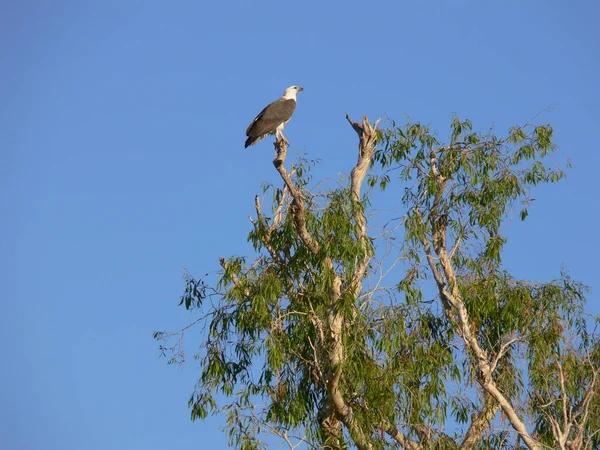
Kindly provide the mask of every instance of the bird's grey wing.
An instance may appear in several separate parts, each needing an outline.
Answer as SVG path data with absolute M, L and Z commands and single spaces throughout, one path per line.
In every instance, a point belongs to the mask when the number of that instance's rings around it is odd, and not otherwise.
M 263 109 L 248 127 L 246 131 L 246 136 L 260 136 L 274 132 L 277 127 L 291 118 L 296 106 L 296 101 L 292 99 L 278 99 Z

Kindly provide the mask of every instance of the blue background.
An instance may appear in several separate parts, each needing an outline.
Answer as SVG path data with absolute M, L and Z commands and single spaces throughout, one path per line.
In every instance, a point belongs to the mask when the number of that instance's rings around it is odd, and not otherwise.
M 521 279 L 548 280 L 558 276 L 561 266 L 593 288 L 588 311 L 598 313 L 598 124 L 600 120 L 600 32 L 597 24 L 600 8 L 594 1 L 347 1 L 114 1 L 24 0 L 0 4 L 0 279 L 2 286 L 0 337 L 3 345 L 0 375 L 0 445 L 6 449 L 80 450 L 109 449 L 225 448 L 218 417 L 192 424 L 186 404 L 199 372 L 194 360 L 181 371 L 160 360 L 151 331 L 181 327 L 196 317 L 175 306 L 182 289 L 183 267 L 198 275 L 218 269 L 218 257 L 251 253 L 246 240 L 254 199 L 262 181 L 279 182 L 271 163 L 273 152 L 270 140 L 244 151 L 244 129 L 260 109 L 293 83 L 303 86 L 295 116 L 286 129 L 292 156 L 304 153 L 322 160 L 314 179 L 349 171 L 355 160 L 356 137 L 343 117 L 347 111 L 356 121 L 363 115 L 424 121 L 445 136 L 454 111 L 483 130 L 494 124 L 499 133 L 551 107 L 537 122 L 552 122 L 560 149 L 550 162 L 563 165 L 568 156 L 574 166 L 563 183 L 538 189 L 527 222 L 511 219 L 504 228 L 509 238 L 505 266 Z

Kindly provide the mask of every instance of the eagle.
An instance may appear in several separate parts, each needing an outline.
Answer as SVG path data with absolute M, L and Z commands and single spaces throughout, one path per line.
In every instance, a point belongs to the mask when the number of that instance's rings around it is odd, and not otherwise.
M 304 90 L 301 86 L 290 86 L 284 92 L 283 96 L 266 106 L 256 117 L 248 127 L 246 131 L 247 138 L 245 142 L 245 148 L 258 142 L 269 135 L 275 134 L 277 139 L 281 138 L 285 139 L 282 133 L 284 126 L 291 118 L 296 106 L 296 99 L 297 93 Z

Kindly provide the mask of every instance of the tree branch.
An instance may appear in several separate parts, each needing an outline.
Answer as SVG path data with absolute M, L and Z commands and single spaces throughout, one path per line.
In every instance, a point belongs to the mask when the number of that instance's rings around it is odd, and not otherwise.
M 389 436 L 403 448 L 407 450 L 422 450 L 423 448 L 422 446 L 408 438 L 406 435 L 392 424 L 386 424 L 385 431 Z
M 306 212 L 305 201 L 301 192 L 293 183 L 292 177 L 287 171 L 284 164 L 287 153 L 288 143 L 284 138 L 279 138 L 274 144 L 277 151 L 277 156 L 273 163 L 276 169 L 279 173 L 291 195 L 293 199 L 291 206 L 292 213 L 296 230 L 302 240 L 312 253 L 316 254 L 319 252 L 320 246 L 307 230 L 306 223 Z M 328 266 L 333 267 L 331 260 L 329 260 Z
M 327 349 L 328 367 L 326 371 L 326 387 L 329 399 L 335 411 L 336 417 L 343 422 L 348 429 L 355 443 L 360 450 L 370 450 L 372 447 L 368 442 L 365 434 L 357 422 L 352 408 L 345 401 L 339 386 L 342 375 L 342 368 L 346 353 L 342 338 L 345 321 L 340 303 L 342 282 L 340 276 L 335 272 L 332 259 L 327 255 L 323 260 L 325 269 L 332 272 L 333 278 L 329 294 L 330 301 L 328 311 L 327 322 L 329 329 L 326 345 Z M 274 166 L 282 178 L 293 199 L 291 203 L 291 212 L 294 222 L 295 230 L 309 250 L 316 256 L 320 250 L 320 245 L 311 235 L 306 226 L 306 213 L 305 200 L 301 192 L 293 183 L 292 177 L 287 171 L 284 165 L 288 147 L 288 141 L 280 137 L 274 144 L 277 151 L 277 156 L 273 162 Z
M 563 429 L 561 435 L 561 441 L 565 442 L 560 442 L 563 447 L 569 434 L 569 430 L 571 426 L 571 422 L 570 418 L 571 414 L 567 411 L 568 405 L 567 405 L 569 397 L 565 386 L 565 378 L 561 362 L 558 360 L 559 379 L 561 392 L 562 414 Z
M 480 412 L 472 415 L 471 424 L 465 435 L 460 447 L 462 449 L 468 450 L 476 448 L 477 443 L 481 440 L 483 430 L 489 427 L 491 421 L 495 416 L 500 407 L 500 405 L 493 399 L 489 393 L 484 392 L 484 404 Z
M 491 371 L 494 372 L 496 368 L 498 363 L 500 360 L 508 350 L 513 343 L 521 341 L 521 337 L 517 337 L 512 339 L 501 345 L 501 346 L 497 354 L 490 365 Z
M 331 403 L 328 403 L 318 411 L 317 418 L 320 425 L 322 448 L 326 450 L 340 450 L 344 448 L 342 437 L 342 428 L 340 423 L 336 416 L 336 413 Z
M 452 306 L 449 301 L 450 295 L 446 289 L 446 284 L 442 274 L 438 268 L 432 251 L 431 243 L 423 231 L 420 235 L 420 240 L 424 250 L 428 264 L 432 273 L 438 289 L 444 310 L 446 315 L 453 325 L 456 325 L 455 319 L 453 313 Z M 424 225 L 423 218 L 421 212 L 418 208 L 414 208 L 414 212 L 418 219 L 422 229 Z
M 364 208 L 361 202 L 361 187 L 370 165 L 377 137 L 377 127 L 380 119 L 376 120 L 372 127 L 367 117 L 363 116 L 361 124 L 352 121 L 347 113 L 346 118 L 358 135 L 359 141 L 358 161 L 351 172 L 351 184 L 352 212 L 355 223 L 355 232 L 363 251 L 363 257 L 356 267 L 352 279 L 352 293 L 354 297 L 358 296 L 362 287 L 362 282 L 372 256 L 367 233 L 366 220 Z
M 448 299 L 456 321 L 457 330 L 470 352 L 479 371 L 479 383 L 498 403 L 508 418 L 512 426 L 529 448 L 533 450 L 541 450 L 541 446 L 529 434 L 524 423 L 519 417 L 513 406 L 498 388 L 494 379 L 489 357 L 487 351 L 480 346 L 472 330 L 469 315 L 460 292 L 456 275 L 446 248 L 446 239 L 445 239 L 447 223 L 442 213 L 438 210 L 446 185 L 447 179 L 441 175 L 437 167 L 437 156 L 433 150 L 430 155 L 430 170 L 436 184 L 437 189 L 430 217 L 432 232 L 433 247 L 439 259 L 449 290 L 448 290 L 438 282 L 438 288 L 442 297 Z M 431 267 L 432 260 L 428 258 Z M 452 321 L 454 317 L 448 317 Z

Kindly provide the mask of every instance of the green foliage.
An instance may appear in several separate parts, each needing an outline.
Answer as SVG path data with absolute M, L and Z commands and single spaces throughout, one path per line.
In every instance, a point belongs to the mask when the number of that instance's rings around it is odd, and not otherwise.
M 203 342 L 197 355 L 202 373 L 189 402 L 192 420 L 220 412 L 226 415 L 230 444 L 236 448 L 265 448 L 264 432 L 288 439 L 290 433 L 316 447 L 323 443 L 320 413 L 326 412 L 330 401 L 329 383 L 333 372 L 341 370 L 339 390 L 372 449 L 392 446 L 383 429 L 393 423 L 407 438 L 427 448 L 457 448 L 482 404 L 480 368 L 460 338 L 461 332 L 449 305 L 430 293 L 456 288 L 477 341 L 494 365 L 493 380 L 506 397 L 526 416 L 541 444 L 556 446 L 551 424 L 565 405 L 579 413 L 588 438 L 600 427 L 600 395 L 586 400 L 600 366 L 600 343 L 583 311 L 585 287 L 564 275 L 551 282 L 523 282 L 502 268 L 502 252 L 507 240 L 500 227 L 517 204 L 523 221 L 532 202 L 531 189 L 541 183 L 553 183 L 565 177 L 563 170 L 547 168 L 541 160 L 555 149 L 550 125 L 512 127 L 505 137 L 473 131 L 472 122 L 453 117 L 448 144 L 440 142 L 427 126 L 411 122 L 399 127 L 395 122 L 377 136 L 381 148 L 375 152 L 367 184 L 398 196 L 393 186 L 400 182 L 404 228 L 398 236 L 383 234 L 371 237 L 365 247 L 360 238 L 355 213 L 364 214 L 371 201 L 367 194 L 358 206 L 353 203 L 350 188 L 342 185 L 320 192 L 310 188 L 310 163 L 303 161 L 293 169 L 293 181 L 305 201 L 305 228 L 318 245 L 318 252 L 312 252 L 299 232 L 289 191 L 267 185 L 264 192 L 272 196 L 270 217 L 259 213 L 247 238 L 257 253 L 251 257 L 232 256 L 221 261 L 222 269 L 216 284 L 186 275 L 180 306 L 203 311 Z M 476 448 L 516 448 L 514 433 L 505 422 L 491 428 L 484 426 Z M 342 363 L 331 365 L 332 338 L 331 317 L 336 313 L 344 319 L 340 337 L 344 351 Z M 387 245 L 394 239 L 403 242 L 396 256 L 405 265 L 381 276 Z M 353 292 L 354 274 L 364 258 L 371 262 L 361 291 Z M 357 443 L 345 422 L 331 449 Z M 449 278 L 436 256 L 446 250 L 456 280 Z M 333 304 L 330 296 L 337 278 L 341 279 L 341 302 Z M 436 269 L 445 276 L 428 285 Z M 154 333 L 157 340 L 169 339 L 169 333 Z

